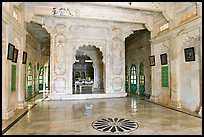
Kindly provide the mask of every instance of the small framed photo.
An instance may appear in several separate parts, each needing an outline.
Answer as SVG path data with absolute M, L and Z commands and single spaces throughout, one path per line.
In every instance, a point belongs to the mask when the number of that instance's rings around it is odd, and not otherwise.
M 12 60 L 13 60 L 14 51 L 15 47 L 13 44 L 9 43 L 8 46 L 8 50 L 7 59 Z
M 192 47 L 184 49 L 185 57 L 185 61 L 187 62 L 191 61 L 195 61 L 195 58 L 194 47 Z
M 13 55 L 13 57 L 12 62 L 17 63 L 18 53 L 18 49 L 14 48 Z
M 150 65 L 151 66 L 155 66 L 155 56 L 151 56 L 149 57 Z
M 24 50 L 23 53 L 23 55 L 22 64 L 26 64 L 27 60 L 27 54 Z
M 161 65 L 166 65 L 167 63 L 167 54 L 165 53 L 163 54 L 161 54 L 160 57 L 161 61 Z

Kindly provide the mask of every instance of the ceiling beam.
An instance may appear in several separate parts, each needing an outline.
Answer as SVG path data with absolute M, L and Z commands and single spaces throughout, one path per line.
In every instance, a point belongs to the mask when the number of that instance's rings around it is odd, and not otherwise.
M 91 8 L 89 9 L 91 10 L 87 10 L 87 8 L 82 8 L 74 9 L 72 8 L 71 12 L 71 16 L 66 10 L 64 13 L 65 14 L 61 16 L 56 14 L 55 17 L 69 18 L 84 19 L 90 19 L 108 21 L 118 22 L 129 23 L 138 23 L 145 24 L 148 16 L 152 16 L 152 13 L 144 11 L 145 12 L 138 10 L 137 11 L 131 10 L 124 10 L 126 11 L 115 9 L 111 9 L 111 8 L 99 10 Z M 52 15 L 53 8 L 52 7 L 42 6 L 35 6 L 33 10 L 33 12 L 32 10 L 34 16 L 53 16 L 55 15 Z M 28 12 L 27 15 L 29 16 L 31 13 Z

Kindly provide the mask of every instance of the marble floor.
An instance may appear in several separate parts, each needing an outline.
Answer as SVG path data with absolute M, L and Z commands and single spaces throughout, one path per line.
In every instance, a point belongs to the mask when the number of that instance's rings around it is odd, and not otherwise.
M 121 98 L 97 99 L 83 100 L 71 100 L 51 101 L 47 99 L 40 101 L 31 109 L 13 126 L 3 135 L 116 135 L 114 134 L 121 135 L 202 135 L 202 118 L 197 117 L 180 112 L 167 108 L 160 106 L 150 102 L 146 101 L 140 97 L 135 95 L 125 97 Z M 111 126 L 123 126 L 122 130 L 115 132 L 114 133 L 115 129 L 110 132 L 104 132 L 98 123 L 98 121 L 102 123 Z M 129 121 L 129 123 L 126 123 L 126 128 L 123 124 L 115 122 L 105 122 L 101 121 L 101 119 L 105 121 L 113 119 L 117 121 Z M 126 130 L 129 125 L 129 127 L 133 126 L 131 130 Z M 96 128 L 99 127 L 99 130 Z

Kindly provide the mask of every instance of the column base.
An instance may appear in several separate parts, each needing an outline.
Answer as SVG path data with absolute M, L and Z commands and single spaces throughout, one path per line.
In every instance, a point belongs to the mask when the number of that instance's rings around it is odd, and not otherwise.
M 14 116 L 14 110 L 12 109 L 10 110 L 2 110 L 2 119 L 5 119 L 6 120 Z
M 20 109 L 25 109 L 23 108 L 27 107 L 27 102 L 25 102 L 19 101 L 18 104 L 17 108 Z
M 179 100 L 176 101 L 170 100 L 169 104 L 167 104 L 171 107 L 176 108 L 181 108 L 181 101 Z
M 198 115 L 202 117 L 202 106 L 201 106 L 199 111 L 198 114 Z
M 151 95 L 149 100 L 155 102 L 159 102 L 159 100 L 158 96 L 155 96 Z

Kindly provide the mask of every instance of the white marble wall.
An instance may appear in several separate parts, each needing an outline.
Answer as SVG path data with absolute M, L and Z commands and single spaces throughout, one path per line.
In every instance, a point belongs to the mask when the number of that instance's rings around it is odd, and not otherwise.
M 202 42 L 202 31 L 201 27 L 202 21 L 202 14 L 200 14 L 200 10 L 197 11 L 197 17 L 190 19 L 184 23 L 180 23 L 179 20 L 182 14 L 183 14 L 187 11 L 182 9 L 186 8 L 187 10 L 191 9 L 185 5 L 179 5 L 183 8 L 175 9 L 175 14 L 174 16 L 177 21 L 170 21 L 170 28 L 163 32 L 159 32 L 159 30 L 153 30 L 153 33 L 151 41 L 151 55 L 155 55 L 156 59 L 156 66 L 152 67 L 152 94 L 150 99 L 168 105 L 179 108 L 183 108 L 195 112 L 199 111 L 201 106 L 202 98 L 202 85 L 199 84 L 202 83 L 201 75 L 202 63 L 202 50 L 201 52 L 202 45 L 201 40 Z M 160 54 L 167 52 L 169 71 L 169 88 L 161 87 L 161 75 Z M 190 47 L 195 47 L 195 61 L 185 62 L 185 58 L 184 49 Z M 155 20 L 155 28 L 159 28 L 157 23 Z M 202 8 L 202 6 L 198 4 L 198 9 Z
M 24 85 L 24 80 L 22 76 L 25 72 L 25 65 L 22 64 L 22 56 L 23 52 L 25 49 L 26 32 L 23 27 L 23 24 L 21 24 L 11 16 L 12 14 L 13 5 L 8 3 L 9 9 L 5 10 L 5 7 L 3 7 L 2 14 L 2 62 L 3 66 L 2 67 L 2 96 L 2 119 L 8 119 L 14 115 L 14 111 L 19 108 L 20 109 L 24 108 L 26 105 L 24 95 L 25 86 Z M 14 63 L 7 59 L 8 47 L 8 43 L 12 43 L 19 51 L 18 52 L 18 58 L 17 63 Z M 11 69 L 12 65 L 16 65 L 16 86 L 15 91 L 11 91 Z
M 126 96 L 124 88 L 124 66 L 125 68 L 124 59 L 124 39 L 121 30 L 117 29 L 112 29 L 111 25 L 105 27 L 90 25 L 95 23 L 91 21 L 88 25 L 83 25 L 83 23 L 79 21 L 74 24 L 75 20 L 61 24 L 56 22 L 55 27 L 52 27 L 46 24 L 52 30 L 51 39 L 51 93 L 50 98 L 55 100 L 55 95 L 63 97 L 67 96 L 72 95 L 72 78 L 73 64 L 75 60 L 76 51 L 80 49 L 80 47 L 87 46 L 95 47 L 99 49 L 102 54 L 102 60 L 97 60 L 99 66 L 96 68 L 99 76 L 98 77 L 104 88 L 106 94 L 120 93 Z M 101 25 L 102 22 L 96 22 Z M 88 55 L 90 53 L 84 53 Z M 103 75 L 101 77 L 99 73 Z

